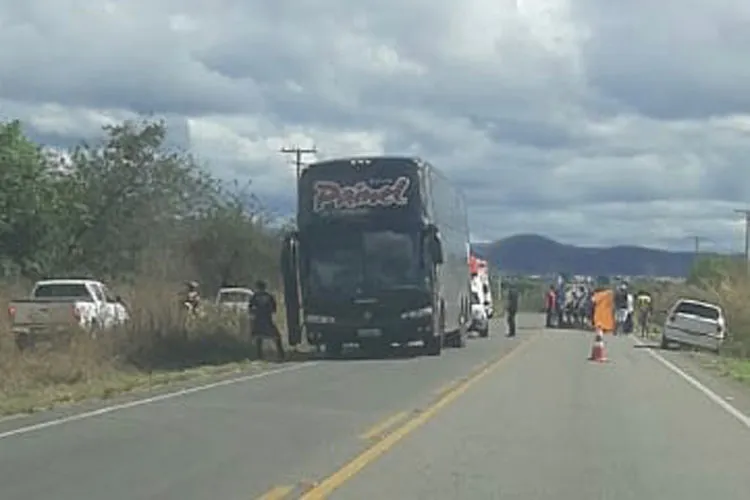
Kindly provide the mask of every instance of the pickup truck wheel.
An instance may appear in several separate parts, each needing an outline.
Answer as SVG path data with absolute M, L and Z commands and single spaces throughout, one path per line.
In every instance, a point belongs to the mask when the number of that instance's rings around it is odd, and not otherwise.
M 16 335 L 15 342 L 17 347 L 19 351 L 23 351 L 34 347 L 34 341 L 31 335 L 27 333 L 19 333 Z

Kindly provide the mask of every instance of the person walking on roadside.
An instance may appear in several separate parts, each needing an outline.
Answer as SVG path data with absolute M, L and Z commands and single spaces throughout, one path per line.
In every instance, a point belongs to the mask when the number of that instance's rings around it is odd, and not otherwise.
M 186 289 L 182 299 L 183 305 L 188 312 L 196 314 L 200 311 L 201 302 L 201 298 L 199 290 L 199 284 L 195 281 L 188 281 L 186 284 Z
M 626 333 L 626 328 L 625 328 L 629 312 L 629 291 L 626 283 L 622 283 L 617 288 L 614 294 L 615 326 L 614 334 L 617 335 Z
M 636 308 L 638 321 L 638 325 L 641 337 L 646 337 L 648 333 L 648 326 L 653 310 L 653 303 L 651 295 L 647 292 L 642 290 L 637 294 L 636 301 Z
M 550 329 L 553 325 L 553 317 L 556 311 L 556 298 L 555 287 L 551 284 L 545 296 L 546 327 Z
M 280 333 L 274 321 L 273 317 L 277 309 L 276 301 L 273 295 L 267 291 L 267 285 L 265 281 L 260 280 L 256 282 L 256 289 L 248 304 L 249 312 L 252 316 L 251 321 L 251 334 L 255 341 L 256 352 L 258 359 L 263 359 L 263 340 L 269 338 L 274 340 L 276 347 L 279 360 L 285 359 L 285 354 Z
M 516 315 L 518 311 L 519 301 L 519 296 L 518 291 L 515 286 L 511 286 L 508 291 L 506 306 L 506 311 L 508 330 L 508 337 L 514 337 L 516 334 Z

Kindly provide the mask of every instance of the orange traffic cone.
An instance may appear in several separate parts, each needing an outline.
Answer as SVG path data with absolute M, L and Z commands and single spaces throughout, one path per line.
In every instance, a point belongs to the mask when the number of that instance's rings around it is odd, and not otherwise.
M 606 351 L 606 347 L 603 338 L 603 334 L 601 330 L 597 329 L 594 342 L 592 346 L 591 353 L 589 360 L 597 362 L 604 362 L 608 361 Z

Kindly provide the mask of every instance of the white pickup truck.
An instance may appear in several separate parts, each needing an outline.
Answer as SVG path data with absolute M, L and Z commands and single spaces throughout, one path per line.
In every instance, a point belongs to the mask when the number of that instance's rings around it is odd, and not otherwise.
M 81 279 L 51 279 L 37 282 L 33 288 L 29 298 L 15 300 L 9 303 L 8 311 L 17 346 L 21 349 L 32 346 L 38 340 L 52 340 L 54 336 L 64 332 L 70 332 L 72 327 L 80 327 L 86 329 L 105 329 L 129 320 L 129 315 L 119 296 L 113 297 L 104 284 L 98 281 Z

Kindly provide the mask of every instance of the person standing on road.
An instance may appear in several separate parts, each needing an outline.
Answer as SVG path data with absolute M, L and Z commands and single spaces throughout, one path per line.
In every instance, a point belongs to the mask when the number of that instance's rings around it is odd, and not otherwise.
M 555 287 L 551 284 L 545 296 L 546 327 L 550 329 L 553 325 L 552 317 L 555 313 L 556 309 L 556 298 Z
M 626 333 L 625 325 L 628 317 L 629 309 L 628 296 L 629 298 L 629 291 L 626 283 L 622 283 L 617 288 L 614 295 L 615 323 L 615 327 L 614 334 L 617 335 Z
M 556 307 L 557 325 L 558 328 L 563 328 L 565 325 L 564 319 L 565 305 L 565 281 L 561 274 L 557 280 L 557 285 L 555 295 L 556 300 L 555 307 Z
M 267 338 L 273 339 L 276 345 L 277 353 L 279 360 L 284 360 L 285 354 L 280 333 L 274 321 L 273 316 L 276 313 L 277 307 L 276 301 L 272 294 L 267 291 L 267 285 L 265 281 L 260 280 L 256 282 L 256 289 L 249 302 L 249 312 L 252 316 L 251 321 L 251 334 L 255 341 L 255 345 L 258 359 L 263 359 L 263 340 Z
M 519 296 L 518 291 L 515 286 L 511 286 L 508 291 L 506 306 L 506 312 L 508 328 L 508 337 L 514 337 L 516 334 L 516 315 L 518 311 L 519 301 Z

